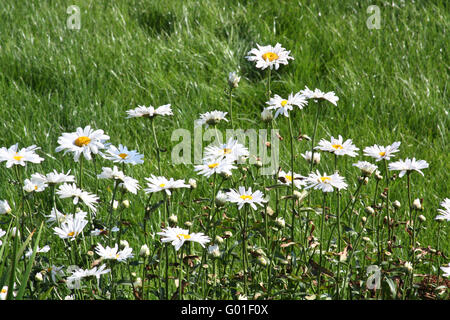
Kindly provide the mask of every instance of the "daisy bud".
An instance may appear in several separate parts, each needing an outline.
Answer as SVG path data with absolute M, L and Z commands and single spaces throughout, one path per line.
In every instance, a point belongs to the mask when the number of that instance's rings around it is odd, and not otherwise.
M 362 183 L 365 185 L 367 185 L 369 181 L 369 179 L 370 178 L 366 177 L 364 178 Z
M 113 208 L 115 211 L 118 207 L 118 201 L 114 200 L 113 204 Z
M 407 261 L 406 261 L 404 265 L 405 269 L 410 273 L 413 271 L 413 267 L 411 262 Z
M 370 238 L 368 237 L 363 237 L 362 239 L 367 242 L 370 242 Z
M 88 252 L 87 250 L 87 255 L 92 257 L 93 255 L 94 257 L 94 252 L 90 250 Z
M 8 200 L 0 200 L 0 214 L 9 214 L 12 210 L 7 201 Z
M 129 242 L 128 244 L 127 240 L 121 240 L 120 243 L 120 247 L 123 248 L 129 247 Z
M 228 199 L 226 194 L 220 191 L 219 192 L 215 199 L 215 203 L 217 207 L 222 207 L 227 203 L 227 199 Z
M 267 215 L 272 216 L 274 213 L 273 209 L 270 207 L 268 205 L 266 209 Z
M 369 206 L 368 205 L 365 209 L 365 211 L 368 215 L 369 214 L 373 215 L 375 212 L 373 208 Z
M 278 227 L 283 228 L 285 227 L 285 220 L 281 217 L 279 217 L 275 219 L 275 223 Z
M 416 199 L 413 201 L 413 205 L 412 205 L 414 209 L 418 210 L 422 210 L 422 205 L 420 199 Z
M 255 166 L 258 168 L 261 168 L 263 165 L 262 161 L 258 160 L 255 162 Z
M 177 224 L 178 220 L 177 216 L 173 214 L 171 215 L 170 215 L 168 219 L 170 223 L 175 224 Z
M 190 180 L 189 178 L 188 184 L 190 185 L 191 189 L 193 189 L 197 188 L 197 181 L 195 179 L 191 178 Z
M 11 230 L 11 234 L 13 238 L 17 236 L 15 235 L 20 236 L 20 231 L 15 228 L 17 227 L 13 227 Z
M 219 247 L 216 243 L 215 245 L 212 245 L 208 247 L 208 252 L 212 257 L 216 258 L 220 257 L 220 252 Z
M 228 78 L 228 85 L 230 86 L 230 90 L 231 89 L 237 88 L 240 80 L 240 77 L 237 76 L 236 72 L 230 72 Z
M 421 222 L 425 222 L 426 221 L 426 217 L 423 215 L 419 215 L 419 217 L 418 217 Z
M 43 276 L 41 272 L 37 272 L 39 273 L 36 273 L 35 278 L 36 281 L 42 282 L 43 280 Z
M 300 201 L 301 201 L 307 197 L 308 193 L 306 190 L 303 190 L 300 192 L 296 190 L 295 190 L 293 194 L 294 198 L 295 198 Z
M 364 215 L 361 219 L 364 224 L 367 220 L 367 219 Z
M 261 120 L 264 122 L 269 122 L 273 120 L 273 115 L 271 111 L 266 108 L 262 111 L 261 116 Z
M 188 221 L 187 221 L 183 224 L 187 227 L 190 228 L 192 226 L 192 222 Z
M 139 276 L 133 283 L 134 287 L 138 288 L 141 287 L 142 287 L 142 280 Z
M 217 235 L 215 238 L 215 242 L 218 244 L 222 244 L 224 241 L 225 240 L 221 237 Z
M 381 171 L 376 170 L 375 173 L 375 178 L 378 180 L 382 180 L 383 178 L 380 172 Z
M 130 204 L 129 200 L 124 200 L 123 199 L 122 204 L 125 208 L 129 208 Z
M 150 251 L 147 245 L 145 244 L 141 246 L 139 254 L 142 257 L 148 257 L 150 255 Z
M 401 207 L 401 203 L 397 200 L 395 200 L 392 204 L 395 209 L 399 209 Z
M 232 232 L 230 231 L 225 231 L 224 234 L 225 237 L 229 238 L 233 236 Z
M 261 256 L 258 256 L 257 260 L 258 264 L 260 264 L 262 266 L 266 266 L 268 263 L 267 259 L 263 255 L 259 255 Z

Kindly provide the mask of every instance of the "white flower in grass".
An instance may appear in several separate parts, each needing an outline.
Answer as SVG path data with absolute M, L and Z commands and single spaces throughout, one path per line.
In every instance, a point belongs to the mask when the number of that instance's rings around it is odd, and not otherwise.
M 365 161 L 359 161 L 357 162 L 352 165 L 358 168 L 359 168 L 364 176 L 369 176 L 379 168 L 375 165 L 369 162 Z
M 401 143 L 402 142 L 394 142 L 393 144 L 385 147 L 383 146 L 374 145 L 369 147 L 366 147 L 363 151 L 365 156 L 368 156 L 373 158 L 377 161 L 383 160 L 383 159 L 387 160 L 391 160 L 389 159 L 394 156 L 394 153 L 399 152 L 399 147 Z
M 45 182 L 45 178 L 44 176 L 44 180 L 33 178 L 24 180 L 24 185 L 23 190 L 29 193 L 32 192 L 41 192 L 47 188 L 48 186 Z
M 344 143 L 342 136 L 339 135 L 338 139 L 331 137 L 330 142 L 322 138 L 319 144 L 315 149 L 332 153 L 339 156 L 347 155 L 351 157 L 357 156 L 357 152 L 354 152 L 360 150 L 353 144 L 351 139 L 347 139 Z
M 306 180 L 306 185 L 305 189 L 313 188 L 316 189 L 321 190 L 324 192 L 333 192 L 335 188 L 339 190 L 348 188 L 344 178 L 339 175 L 340 174 L 335 173 L 332 175 L 327 175 L 325 172 L 322 176 L 317 170 L 316 173 L 310 173 Z
M 236 168 L 231 161 L 226 158 L 222 158 L 224 159 L 213 159 L 205 160 L 204 159 L 203 164 L 194 166 L 194 171 L 199 172 L 197 173 L 206 177 L 209 177 L 214 174 L 221 174 L 230 175 L 232 174 L 231 170 Z
M 147 106 L 138 106 L 137 108 L 129 110 L 126 111 L 128 115 L 127 118 L 133 118 L 140 117 L 153 118 L 156 116 L 168 116 L 173 115 L 172 109 L 171 108 L 171 104 L 167 104 L 159 107 L 155 109 L 153 106 L 145 107 Z
M 289 56 L 290 52 L 281 47 L 281 44 L 277 43 L 274 47 L 270 45 L 264 46 L 260 46 L 258 43 L 256 48 L 251 49 L 246 57 L 246 60 L 256 62 L 256 68 L 259 68 L 263 70 L 268 67 L 271 69 L 275 68 L 277 71 L 281 63 L 282 64 L 287 65 L 289 60 L 295 58 Z
M 122 163 L 135 165 L 144 163 L 143 159 L 144 155 L 140 154 L 135 150 L 129 150 L 120 143 L 118 148 L 112 145 L 109 145 L 106 151 L 103 155 L 103 157 L 116 163 Z
M 0 200 L 0 214 L 7 214 L 11 212 L 12 210 L 7 200 Z
M 429 167 L 429 164 L 424 160 L 416 160 L 415 158 L 411 159 L 407 158 L 404 160 L 400 160 L 389 164 L 389 170 L 394 171 L 400 171 L 399 176 L 400 178 L 404 176 L 407 172 L 411 171 L 415 171 L 419 172 L 422 176 L 424 176 L 423 172 L 421 170 Z
M 273 120 L 274 116 L 271 110 L 267 107 L 266 108 L 265 107 L 261 113 L 261 120 L 264 122 L 269 122 Z
M 184 243 L 184 242 L 188 241 L 195 242 L 199 243 L 204 248 L 206 243 L 210 242 L 210 238 L 202 233 L 195 233 L 189 234 L 189 230 L 177 227 L 171 228 L 173 227 L 169 227 L 161 230 L 163 232 L 156 233 L 162 237 L 161 241 L 164 243 L 169 242 L 174 246 L 176 251 L 178 251 Z
M 105 148 L 105 142 L 111 138 L 107 135 L 105 135 L 103 130 L 93 130 L 88 124 L 84 129 L 80 127 L 76 129 L 76 132 L 68 133 L 63 133 L 58 139 L 59 146 L 55 149 L 56 153 L 64 150 L 64 155 L 67 153 L 73 153 L 75 163 L 78 162 L 80 156 L 83 155 L 85 159 L 90 160 L 92 159 L 92 154 L 98 154 L 101 150 Z
M 239 82 L 241 78 L 242 77 L 237 76 L 237 73 L 235 72 L 230 72 L 228 78 L 228 83 L 231 89 L 239 87 L 238 86 Z
M 443 276 L 446 277 L 450 277 L 450 262 L 449 265 L 445 267 L 440 267 L 440 269 L 444 272 Z
M 440 203 L 440 205 L 445 209 L 438 209 L 438 212 L 442 214 L 440 214 L 436 216 L 435 220 L 443 220 L 450 221 L 450 199 L 448 198 L 445 199 L 445 200 Z
M 338 98 L 333 91 L 328 92 L 326 93 L 316 88 L 314 91 L 310 90 L 309 88 L 305 86 L 305 89 L 300 91 L 300 93 L 306 97 L 307 99 L 320 100 L 326 100 L 333 104 L 333 105 L 337 106 L 337 101 L 339 100 L 339 96 Z
M 5 285 L 5 287 L 4 285 L 0 291 L 0 300 L 6 300 L 8 292 L 8 286 Z
M 41 163 L 44 159 L 38 155 L 35 150 L 41 149 L 34 145 L 18 150 L 18 143 L 8 148 L 4 147 L 0 148 L 0 162 L 6 161 L 6 168 L 10 168 L 14 165 L 18 165 L 25 166 L 27 162 L 36 163 Z
M 60 227 L 57 227 L 53 228 L 55 234 L 59 236 L 62 239 L 70 239 L 71 241 L 75 240 L 77 236 L 81 233 L 88 222 L 85 218 L 81 216 L 75 215 L 75 217 L 66 220 L 65 222 L 61 223 Z
M 300 155 L 304 158 L 304 159 L 310 163 L 311 161 L 312 156 L 314 164 L 316 164 L 320 163 L 320 153 L 316 152 L 315 151 L 313 157 L 311 151 L 307 151 L 303 154 Z
M 7 232 L 1 229 L 0 230 L 0 238 L 4 236 L 6 233 Z M 2 241 L 0 239 L 0 247 L 2 245 Z
M 99 199 L 95 194 L 92 194 L 86 191 L 84 191 L 79 188 L 74 184 L 65 183 L 60 186 L 56 192 L 61 199 L 68 198 L 73 198 L 73 203 L 74 205 L 78 204 L 80 198 L 84 204 L 91 209 L 95 214 L 96 208 L 95 206 Z
M 108 245 L 106 248 L 101 245 L 102 244 L 98 244 L 95 249 L 95 251 L 102 259 L 109 260 L 116 260 L 120 262 L 123 262 L 130 258 L 134 257 L 133 256 L 131 247 L 127 246 L 122 250 L 118 251 L 118 247 L 117 243 L 112 249 Z
M 214 110 L 214 111 L 203 113 L 205 114 L 200 114 L 200 119 L 196 120 L 195 122 L 196 126 L 200 126 L 204 124 L 207 129 L 211 124 L 213 126 L 217 124 L 222 120 L 228 122 L 228 121 L 225 117 L 227 114 L 227 112 L 217 111 L 219 110 Z
M 92 235 L 90 236 L 98 236 L 103 234 L 107 234 L 108 232 L 108 230 L 106 229 L 101 229 L 95 228 L 97 229 L 92 230 L 90 234 Z M 111 232 L 118 232 L 120 229 L 116 226 L 114 227 L 112 227 Z
M 60 224 L 67 221 L 67 220 L 75 218 L 73 214 L 64 214 L 62 213 L 54 207 L 51 211 L 49 215 L 44 215 L 47 219 L 46 223 L 52 224 L 56 221 L 59 225 Z M 80 218 L 78 219 L 84 219 L 89 215 L 85 212 L 80 210 L 74 214 Z
M 52 265 L 52 266 L 44 270 L 46 274 L 50 274 L 50 279 L 51 277 L 52 281 L 56 283 L 58 279 L 62 278 L 65 274 L 63 268 L 65 267 L 63 266 L 58 266 Z
M 172 189 L 183 188 L 190 188 L 190 186 L 186 184 L 184 180 L 175 180 L 172 178 L 168 179 L 162 176 L 158 176 L 150 175 L 152 176 L 144 179 L 147 181 L 147 186 L 148 187 L 143 190 L 147 193 L 152 193 L 161 191 L 165 191 L 167 195 L 171 195 L 171 191 Z
M 141 189 L 140 188 L 140 187 L 137 180 L 131 177 L 127 176 L 115 166 L 112 169 L 108 167 L 103 167 L 101 173 L 96 176 L 100 179 L 111 179 L 115 180 L 120 181 L 119 185 L 118 186 L 134 194 L 137 194 L 137 190 Z
M 277 94 L 273 97 L 267 102 L 265 103 L 269 105 L 267 108 L 269 110 L 276 110 L 274 118 L 278 118 L 278 115 L 282 114 L 286 117 L 289 117 L 288 111 L 292 111 L 295 105 L 301 110 L 308 102 L 302 94 L 298 93 L 294 95 L 291 93 L 286 100 Z
M 302 175 L 295 173 L 293 175 L 291 171 L 286 172 L 282 170 L 280 170 L 278 174 L 278 181 L 285 185 L 289 185 L 290 186 L 294 182 L 294 186 L 300 189 L 301 187 L 305 185 L 305 177 L 301 176 Z
M 89 277 L 96 277 L 98 281 L 100 277 L 100 276 L 104 274 L 108 273 L 112 270 L 106 269 L 106 265 L 101 265 L 99 268 L 95 267 L 91 269 L 88 269 L 84 270 L 80 268 L 73 270 L 71 275 L 66 279 L 68 284 L 69 288 L 73 287 L 75 285 L 74 289 L 75 287 L 76 289 L 76 284 L 83 279 Z
M 50 250 L 50 246 L 47 245 L 42 248 L 37 247 L 36 254 L 39 253 L 45 253 L 49 251 Z M 25 257 L 30 257 L 33 253 L 33 249 L 31 248 L 25 253 Z
M 247 148 L 236 140 L 232 138 L 230 138 L 227 143 L 223 144 L 219 146 L 209 146 L 205 148 L 205 155 L 204 159 L 207 160 L 216 159 L 220 160 L 225 158 L 231 162 L 237 161 L 241 159 L 249 156 L 249 152 Z
M 45 176 L 45 180 L 49 185 L 53 185 L 63 183 L 72 182 L 76 181 L 73 175 L 70 175 L 70 169 L 67 173 L 61 172 L 63 173 L 58 173 L 55 169 L 54 171 L 46 174 Z
M 256 204 L 263 206 L 263 202 L 264 203 L 268 201 L 264 199 L 264 196 L 262 192 L 258 190 L 253 192 L 251 186 L 247 191 L 244 186 L 240 186 L 237 190 L 233 189 L 227 193 L 228 201 L 237 204 L 239 210 L 246 204 L 250 205 L 255 211 L 257 209 Z

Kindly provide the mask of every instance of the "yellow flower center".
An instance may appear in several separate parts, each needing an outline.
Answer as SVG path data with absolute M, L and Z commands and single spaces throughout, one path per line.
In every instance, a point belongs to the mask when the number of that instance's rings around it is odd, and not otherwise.
M 264 61 L 268 61 L 267 60 L 271 62 L 278 59 L 279 57 L 276 53 L 270 52 L 268 52 L 264 54 L 263 53 L 262 57 Z
M 177 234 L 177 238 L 181 240 L 182 240 L 183 237 L 185 240 L 192 238 L 191 237 L 189 234 Z
M 124 153 L 119 153 L 121 154 L 117 155 L 123 159 L 127 158 L 128 156 L 128 154 Z
M 251 200 L 254 198 L 250 195 L 241 195 L 240 198 L 245 201 L 247 200 Z
M 19 155 L 18 154 L 17 152 L 15 156 L 12 157 L 17 161 L 19 161 L 24 157 Z
M 223 151 L 224 154 L 230 154 L 232 150 L 229 148 L 224 148 Z
M 73 237 L 75 234 L 75 232 L 71 231 L 73 232 L 68 233 L 67 237 L 68 236 L 69 237 Z
M 215 168 L 220 164 L 218 163 L 212 163 L 214 164 L 210 164 L 207 166 L 211 169 Z
M 165 187 L 165 184 L 163 183 L 159 185 L 162 189 L 163 188 Z
M 319 182 L 325 183 L 329 183 L 331 179 L 330 177 L 320 177 Z
M 116 254 L 115 259 L 118 259 L 119 258 L 119 254 Z
M 5 293 L 8 291 L 6 289 L 2 289 L 0 292 L 4 294 Z
M 343 149 L 342 145 L 336 144 L 332 145 L 333 148 L 337 150 L 338 149 Z
M 80 136 L 82 137 L 78 137 L 75 141 L 74 144 L 79 147 L 81 147 L 85 146 L 89 144 L 91 140 L 90 138 L 85 136 Z
M 386 152 L 381 152 L 378 154 L 382 157 L 385 156 Z
M 292 176 L 290 175 L 286 175 L 285 178 L 290 181 L 292 182 Z
M 286 100 L 282 100 L 281 103 L 282 107 L 283 107 L 289 102 Z
M 37 184 L 36 186 L 35 184 L 34 189 L 37 190 L 38 188 Z

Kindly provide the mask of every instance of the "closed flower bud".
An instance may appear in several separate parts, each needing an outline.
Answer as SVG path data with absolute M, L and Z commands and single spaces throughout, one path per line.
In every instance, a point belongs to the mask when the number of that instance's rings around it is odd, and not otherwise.
M 221 252 L 220 254 L 219 246 L 217 244 L 213 245 L 212 245 L 208 247 L 208 253 L 215 258 L 221 257 L 220 256 Z
M 217 235 L 215 238 L 215 242 L 218 244 L 222 244 L 224 241 L 225 240 L 221 237 Z
M 35 280 L 40 282 L 43 281 L 43 276 L 41 272 L 37 272 L 39 273 L 36 273 L 35 278 Z
M 175 224 L 178 222 L 178 219 L 176 215 L 172 214 L 173 215 L 170 215 L 168 219 L 170 223 Z
M 364 224 L 367 220 L 367 219 L 364 215 L 361 219 Z M 372 208 L 372 210 L 373 210 L 373 209 Z
M 279 217 L 275 219 L 275 223 L 278 227 L 283 228 L 285 227 L 285 220 L 281 217 Z
M 265 256 L 261 255 L 259 256 L 258 256 L 257 260 L 258 264 L 260 264 L 261 266 L 265 266 L 269 263 L 268 262 Z
M 374 175 L 377 180 L 382 180 L 383 178 L 380 172 L 381 171 L 376 170 Z
M 142 257 L 148 257 L 150 255 L 150 251 L 147 245 L 145 244 L 141 246 L 139 254 Z
M 368 215 L 369 214 L 373 215 L 375 212 L 373 208 L 369 206 L 368 205 L 365 209 L 365 211 Z
M 231 89 L 236 88 L 237 88 L 240 80 L 240 77 L 237 76 L 236 72 L 230 72 L 228 78 L 228 84 Z
M 414 209 L 419 210 L 423 209 L 422 208 L 422 205 L 420 199 L 416 199 L 414 200 L 412 205 Z
M 229 238 L 233 236 L 232 232 L 230 231 L 225 231 L 224 234 L 225 237 Z
M 401 203 L 397 200 L 395 200 L 392 204 L 395 209 L 399 209 L 401 207 Z
M 190 185 L 191 189 L 193 189 L 197 188 L 197 181 L 195 179 L 191 178 L 190 180 L 189 178 L 188 184 Z
M 410 273 L 413 271 L 413 267 L 411 262 L 407 261 L 406 261 L 404 265 L 405 269 Z
M 262 161 L 258 160 L 255 162 L 255 166 L 259 168 L 261 168 L 263 165 Z
M 228 199 L 226 194 L 220 191 L 219 192 L 216 196 L 215 201 L 216 206 L 218 207 L 222 207 L 227 203 L 227 199 Z
M 94 252 L 92 250 L 88 250 L 90 251 L 87 251 L 87 255 L 92 257 L 93 255 L 94 257 Z
M 187 227 L 190 228 L 192 226 L 192 222 L 188 221 L 187 221 L 183 224 Z
M 271 111 L 266 108 L 262 111 L 261 116 L 261 120 L 264 122 L 269 122 L 273 120 L 273 115 Z
M 133 283 L 134 287 L 138 288 L 142 287 L 142 280 L 139 276 Z
M 129 200 L 124 200 L 123 199 L 122 204 L 125 208 L 129 208 L 130 204 Z
M 274 213 L 273 209 L 270 207 L 268 205 L 266 209 L 267 215 L 272 216 Z
M 425 222 L 426 221 L 426 217 L 423 215 L 419 215 L 419 217 L 418 217 L 421 222 Z
M 115 211 L 118 207 L 118 203 L 119 205 L 118 201 L 114 200 L 113 204 L 113 208 Z
M 129 247 L 129 244 L 127 240 L 120 240 L 120 247 L 123 248 Z

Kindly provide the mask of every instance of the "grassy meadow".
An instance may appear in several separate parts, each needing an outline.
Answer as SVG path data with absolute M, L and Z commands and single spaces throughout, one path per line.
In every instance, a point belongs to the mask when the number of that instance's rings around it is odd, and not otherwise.
M 124 1 L 62 0 L 23 1 L 5 0 L 0 3 L 0 147 L 37 145 L 44 162 L 8 168 L 0 161 L 0 200 L 7 200 L 13 211 L 0 217 L 0 228 L 7 231 L 20 222 L 21 237 L 4 236 L 0 256 L 0 286 L 17 287 L 17 295 L 8 293 L 8 298 L 34 299 L 196 299 L 448 299 L 450 282 L 437 267 L 450 264 L 448 221 L 439 224 L 435 219 L 441 202 L 449 196 L 449 76 L 448 35 L 450 15 L 446 1 L 246 1 L 136 0 Z M 268 99 L 268 69 L 262 71 L 245 58 L 253 47 L 279 43 L 295 58 L 271 73 L 270 92 L 285 97 L 306 88 L 333 91 L 340 98 L 336 107 L 328 103 L 319 116 L 314 143 L 341 135 L 359 148 L 358 158 L 339 157 L 339 174 L 346 178 L 347 190 L 340 192 L 340 210 L 350 203 L 351 207 L 341 219 L 342 235 L 336 231 L 336 192 L 326 196 L 327 221 L 323 221 L 323 193 L 312 189 L 309 197 L 292 205 L 291 187 L 274 187 L 273 177 L 259 178 L 257 166 L 245 164 L 228 179 L 205 178 L 194 171 L 194 164 L 172 164 L 170 151 L 180 142 L 171 140 L 173 129 L 182 128 L 194 132 L 194 122 L 205 112 L 216 110 L 229 112 L 228 74 L 235 71 L 241 77 L 238 88 L 233 89 L 233 128 L 260 130 L 268 127 L 259 119 Z M 73 214 L 76 206 L 66 199 L 54 199 L 50 189 L 22 196 L 23 181 L 35 172 L 68 171 L 79 181 L 80 169 L 70 153 L 55 152 L 60 135 L 87 126 L 105 131 L 113 145 L 121 144 L 144 155 L 144 164 L 126 167 L 126 174 L 138 180 L 141 187 L 137 194 L 116 193 L 114 181 L 96 179 L 102 168 L 117 165 L 103 158 L 82 162 L 83 189 L 99 196 L 95 221 L 88 224 L 81 239 L 70 241 L 59 239 L 45 220 L 55 202 L 61 212 Z M 388 202 L 396 219 L 393 244 L 388 250 L 383 191 L 386 181 L 371 177 L 353 201 L 351 196 L 358 187 L 358 169 L 351 165 L 359 160 L 371 161 L 361 150 L 375 144 L 386 146 L 400 140 L 400 150 L 390 161 L 416 157 L 430 164 L 421 174 L 411 173 L 411 197 L 422 199 L 423 209 L 414 211 L 416 247 L 420 248 L 412 278 L 403 264 L 409 260 L 408 191 L 406 177 L 390 180 Z M 300 155 L 311 148 L 311 140 L 294 138 L 292 160 L 288 119 L 281 115 L 269 125 L 280 132 L 280 167 L 288 172 L 293 158 L 294 171 L 307 177 L 311 165 Z M 216 207 L 215 191 L 235 189 L 242 184 L 270 196 L 271 217 L 264 208 L 239 210 L 231 203 Z M 169 225 L 204 233 L 212 239 L 204 248 L 192 242 L 179 252 L 161 242 L 158 234 L 171 214 L 178 218 Z M 197 179 L 197 188 L 174 190 L 169 202 L 163 192 L 146 195 L 144 178 L 154 174 L 176 179 Z M 64 281 L 70 273 L 65 267 L 75 264 L 84 270 L 105 263 L 112 272 L 101 276 L 99 285 L 95 280 L 83 281 L 83 289 L 68 289 Z M 314 134 L 316 110 L 312 100 L 301 110 L 290 111 L 294 137 Z M 111 246 L 126 239 L 135 256 L 124 262 L 100 261 L 94 249 L 98 243 Z M 126 111 L 142 105 L 156 107 L 170 103 L 174 115 L 145 119 L 127 119 Z M 377 265 L 384 271 L 381 290 L 366 289 L 368 265 Z M 66 26 L 69 5 L 80 7 L 81 28 L 73 31 Z M 333 155 L 321 151 L 321 162 L 313 169 L 332 174 L 335 168 Z M 27 247 L 50 245 L 50 251 L 23 259 L 19 254 L 22 243 Z M 369 29 L 365 23 L 372 14 L 366 10 L 372 4 L 380 9 L 380 29 Z M 120 231 L 90 237 L 94 226 L 112 227 L 111 218 Z M 324 255 L 308 245 L 317 241 L 324 222 Z M 46 276 L 53 264 L 66 270 L 54 281 Z M 111 198 L 129 201 L 130 205 L 111 210 Z M 160 175 L 155 141 L 150 121 L 154 121 L 161 159 Z M 215 242 L 219 245 L 220 257 L 209 256 L 207 247 Z M 138 255 L 144 243 L 151 249 L 147 256 Z M 373 204 L 377 215 L 369 215 L 364 208 Z M 230 129 L 230 122 L 220 122 L 218 130 Z M 291 238 L 292 211 L 294 205 L 294 242 Z M 207 224 L 213 212 L 217 223 L 212 227 Z M 336 245 L 348 256 L 340 261 Z M 277 217 L 286 220 L 285 228 L 275 223 Z M 384 178 L 383 162 L 374 162 Z M 400 210 L 391 207 L 394 200 L 401 201 Z M 319 255 L 324 272 L 318 272 Z M 427 221 L 418 222 L 418 215 L 423 215 Z M 244 249 L 241 234 L 247 235 Z M 221 236 L 224 242 L 217 242 L 214 236 Z M 180 268 L 180 254 L 185 256 Z

